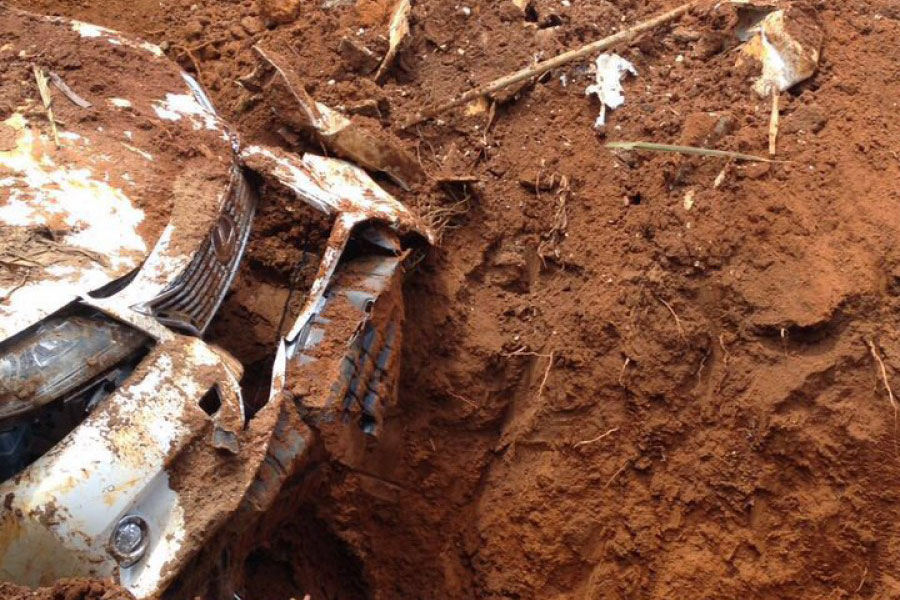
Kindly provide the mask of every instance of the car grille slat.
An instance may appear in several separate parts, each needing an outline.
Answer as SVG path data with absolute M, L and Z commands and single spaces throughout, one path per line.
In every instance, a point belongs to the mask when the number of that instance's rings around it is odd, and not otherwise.
M 255 198 L 242 173 L 236 168 L 218 220 L 212 227 L 201 247 L 183 273 L 168 287 L 148 304 L 154 315 L 163 323 L 199 335 L 205 331 L 228 289 L 235 274 L 248 239 L 255 208 Z M 224 249 L 228 256 L 219 257 L 214 238 L 222 222 L 226 228 L 233 228 L 232 243 Z

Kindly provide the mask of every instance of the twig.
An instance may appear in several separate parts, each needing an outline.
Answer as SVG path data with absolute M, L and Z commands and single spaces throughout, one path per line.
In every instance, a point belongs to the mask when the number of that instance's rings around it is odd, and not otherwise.
M 49 90 L 47 76 L 42 67 L 33 64 L 33 71 L 37 84 L 40 96 L 50 124 L 55 144 L 57 148 L 61 147 L 59 135 L 53 113 L 52 104 L 52 97 Z
M 730 360 L 731 355 L 726 346 L 724 342 L 724 332 L 721 332 L 718 339 L 719 340 L 719 344 L 723 351 L 724 355 L 723 360 L 723 364 L 727 366 Z
M 711 353 L 711 349 L 709 347 L 704 354 L 697 369 L 696 374 L 698 385 L 702 385 L 702 372 L 705 366 L 707 360 Z
M 484 129 L 483 138 L 483 143 L 486 148 L 489 144 L 489 134 L 491 126 L 493 125 L 496 114 L 497 101 L 492 101 L 488 114 L 486 124 Z
M 74 104 L 84 109 L 91 108 L 92 104 L 80 96 L 71 89 L 59 75 L 52 71 L 49 72 L 49 77 L 52 83 Z
M 446 392 L 452 397 L 465 403 L 475 408 L 478 408 L 478 405 L 474 402 L 468 399 L 463 396 L 452 391 Z
M 11 288 L 2 296 L 0 296 L 0 303 L 5 303 L 16 291 L 25 286 L 29 279 L 29 275 L 26 271 L 23 275 L 20 281 Z
M 618 431 L 620 429 L 617 427 L 611 429 L 600 435 L 596 437 L 591 439 L 578 442 L 573 445 L 574 449 L 582 446 L 591 444 L 601 440 L 610 435 Z
M 686 335 L 680 319 L 670 303 L 658 296 L 654 296 L 667 308 L 673 317 L 680 335 L 685 342 L 687 341 Z
M 190 61 L 195 70 L 199 83 L 204 84 L 203 73 L 199 65 L 199 61 L 198 61 L 190 48 L 179 45 L 173 45 L 171 49 L 181 51 Z
M 861 590 L 862 589 L 865 582 L 868 571 L 868 566 L 866 565 L 863 572 L 861 579 L 857 587 L 854 592 L 854 594 L 858 594 Z
M 618 381 L 619 385 L 622 385 L 625 373 L 627 368 L 631 362 L 630 357 L 626 357 L 619 375 Z
M 632 142 L 611 142 L 606 144 L 606 147 L 611 149 L 632 150 L 640 150 L 677 153 L 724 158 L 729 158 L 738 160 L 773 163 L 780 163 L 788 161 L 778 161 L 763 157 L 735 152 L 710 149 L 706 148 L 690 146 L 671 145 L 640 141 Z
M 893 409 L 894 421 L 894 444 L 895 454 L 900 455 L 900 447 L 898 447 L 898 406 L 887 376 L 885 364 L 872 341 L 867 339 L 865 340 L 869 347 L 871 354 L 879 366 L 884 386 L 888 394 L 888 398 Z
M 769 153 L 772 157 L 776 154 L 776 149 L 779 126 L 779 91 L 777 86 L 773 86 L 772 97 L 772 103 L 769 127 Z
M 543 239 L 539 245 L 537 252 L 543 266 L 546 266 L 545 259 L 547 255 L 547 248 L 552 246 L 553 254 L 558 261 L 560 257 L 559 250 L 560 239 L 564 238 L 568 223 L 567 207 L 567 203 L 571 190 L 568 177 L 565 174 L 560 176 L 559 190 L 556 195 L 557 205 L 550 230 L 542 235 Z M 539 189 L 540 179 L 536 185 L 536 189 L 538 196 L 540 195 Z M 551 181 L 555 180 L 555 175 L 551 175 Z
M 603 489 L 607 489 L 613 482 L 618 476 L 623 471 L 630 465 L 632 459 L 628 459 L 610 478 L 606 483 Z
M 512 352 L 501 353 L 501 355 L 508 357 L 523 356 L 532 356 L 548 358 L 551 354 L 545 354 L 532 351 L 526 350 L 527 346 L 523 346 Z
M 456 96 L 444 103 L 423 108 L 400 127 L 405 129 L 445 111 L 470 101 L 480 96 L 484 96 L 537 76 L 591 54 L 603 51 L 613 46 L 632 40 L 640 34 L 657 27 L 680 16 L 701 2 L 703 0 L 693 0 L 672 10 L 649 19 L 613 35 L 532 65 Z
M 896 419 L 898 410 L 898 406 L 887 376 L 886 369 L 884 362 L 880 355 L 878 353 L 874 344 L 871 340 L 866 340 L 867 346 L 868 344 L 872 356 L 878 364 L 884 385 L 887 392 L 889 401 L 894 411 Z
M 538 392 L 536 399 L 538 402 L 541 398 L 550 373 L 551 369 L 553 365 L 554 355 L 554 351 L 551 351 L 548 357 L 547 366 L 544 373 Z

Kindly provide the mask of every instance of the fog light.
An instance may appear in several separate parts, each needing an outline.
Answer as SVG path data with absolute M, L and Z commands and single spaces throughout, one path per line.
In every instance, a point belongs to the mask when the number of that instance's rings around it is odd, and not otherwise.
M 122 518 L 114 528 L 109 545 L 109 551 L 121 567 L 126 568 L 132 566 L 142 558 L 147 548 L 149 540 L 149 527 L 145 520 L 135 515 L 130 515 Z

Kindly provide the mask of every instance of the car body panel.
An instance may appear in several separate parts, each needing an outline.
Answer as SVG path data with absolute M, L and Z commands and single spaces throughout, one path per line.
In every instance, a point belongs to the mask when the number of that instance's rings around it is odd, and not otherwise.
M 421 221 L 357 167 L 341 160 L 256 147 L 242 151 L 198 85 L 152 46 L 89 24 L 22 13 L 22 31 L 38 30 L 44 35 L 78 36 L 82 44 L 106 44 L 140 56 L 144 76 L 152 72 L 172 85 L 150 97 L 87 97 L 168 135 L 181 136 L 210 154 L 197 165 L 188 160 L 169 182 L 153 169 L 162 162 L 177 163 L 181 156 L 167 157 L 139 129 L 99 130 L 92 120 L 66 119 L 61 148 L 56 148 L 48 123 L 40 121 L 33 105 L 16 113 L 0 133 L 15 132 L 14 142 L 0 148 L 0 251 L 11 236 L 39 242 L 61 256 L 50 265 L 47 252 L 28 254 L 0 276 L 0 345 L 74 302 L 135 328 L 152 339 L 152 347 L 126 379 L 56 445 L 0 487 L 0 579 L 36 586 L 67 576 L 114 577 L 139 598 L 158 598 L 217 533 L 242 530 L 271 505 L 285 481 L 299 471 L 319 433 L 312 427 L 357 413 L 366 421 L 347 433 L 347 464 L 364 433 L 376 433 L 394 394 L 403 307 L 399 282 L 404 270 L 403 237 L 434 238 Z M 227 353 L 198 339 L 229 286 L 250 229 L 237 227 L 231 251 L 217 276 L 208 265 L 222 215 L 235 200 L 251 212 L 253 203 L 242 168 L 253 169 L 293 191 L 298 199 L 335 218 L 326 249 L 303 309 L 287 335 L 276 343 L 269 400 L 249 421 L 243 411 L 240 364 Z M 112 531 L 123 517 L 142 517 L 150 532 L 146 553 L 132 566 L 117 565 L 109 548 Z M 151 207 L 140 197 L 140 179 L 160 185 L 173 198 L 171 210 L 150 240 L 144 230 Z M 156 309 L 176 297 L 179 311 L 205 307 L 180 333 Z M 354 239 L 367 240 L 375 257 L 349 260 L 344 252 Z M 325 384 L 301 394 L 297 379 L 322 380 Z M 212 392 L 221 401 L 214 412 L 201 403 Z M 129 275 L 111 292 L 102 287 Z M 319 354 L 327 337 L 330 355 Z M 237 214 L 234 225 L 250 221 Z

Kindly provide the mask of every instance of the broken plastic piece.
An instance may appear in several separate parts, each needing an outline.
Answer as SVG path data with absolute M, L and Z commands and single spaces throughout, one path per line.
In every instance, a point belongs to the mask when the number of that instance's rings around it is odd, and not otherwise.
M 820 28 L 802 13 L 790 10 L 790 22 L 786 17 L 788 10 L 774 10 L 766 15 L 755 25 L 738 34 L 751 36 L 741 50 L 743 58 L 752 58 L 762 62 L 762 74 L 753 85 L 753 89 L 760 97 L 769 98 L 773 92 L 785 91 L 814 75 L 818 67 L 822 34 Z M 795 37 L 796 32 L 802 32 L 802 40 Z
M 615 109 L 625 103 L 624 91 L 620 82 L 627 73 L 637 76 L 637 71 L 633 64 L 617 54 L 604 54 L 598 55 L 595 63 L 596 67 L 596 82 L 586 88 L 586 95 L 596 95 L 602 104 L 600 114 L 595 122 L 594 127 L 599 129 L 605 125 L 606 117 L 606 108 Z

